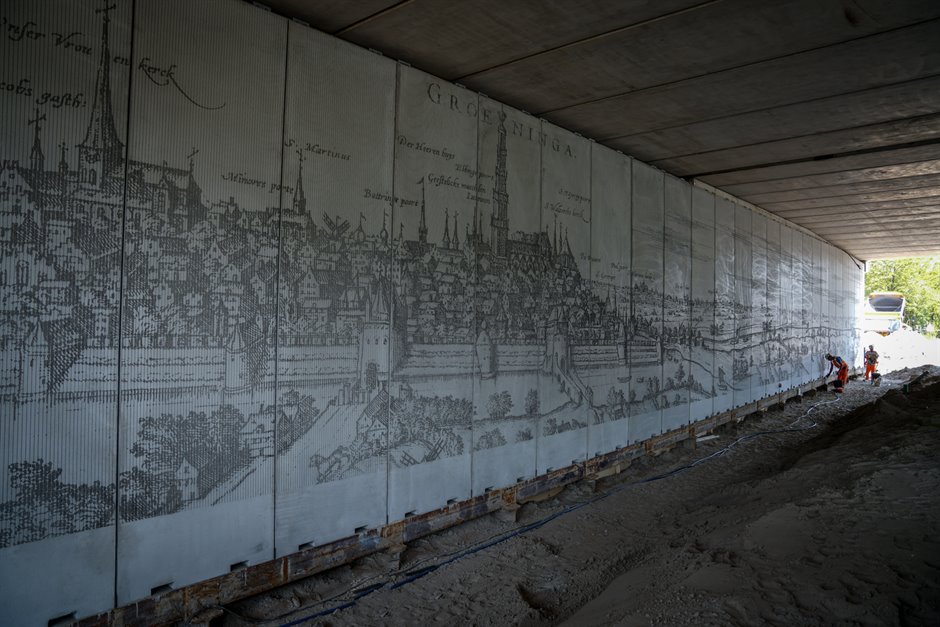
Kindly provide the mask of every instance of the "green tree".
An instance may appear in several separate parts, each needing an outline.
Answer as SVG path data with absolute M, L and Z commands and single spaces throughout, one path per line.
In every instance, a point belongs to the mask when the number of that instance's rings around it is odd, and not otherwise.
M 866 295 L 878 291 L 894 291 L 903 293 L 906 299 L 904 322 L 917 331 L 929 335 L 940 336 L 940 256 L 872 261 L 865 276 L 865 287 Z

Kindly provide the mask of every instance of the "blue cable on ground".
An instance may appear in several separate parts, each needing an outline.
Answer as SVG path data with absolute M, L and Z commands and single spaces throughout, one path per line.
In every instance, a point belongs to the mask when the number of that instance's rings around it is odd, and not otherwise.
M 809 426 L 799 427 L 792 426 L 805 418 L 818 407 L 837 402 L 842 398 L 838 396 L 833 400 L 816 403 L 790 424 L 787 428 L 761 431 L 739 437 L 723 448 L 699 459 L 659 475 L 622 484 L 607 492 L 582 502 L 568 506 L 543 518 L 520 527 L 476 546 L 459 551 L 441 562 L 405 573 L 406 577 L 394 583 L 374 584 L 356 592 L 351 600 L 286 623 L 281 627 L 290 627 L 349 608 L 362 598 L 382 589 L 395 590 L 413 582 L 431 573 L 448 564 L 528 532 L 539 528 L 561 516 L 619 493 L 628 488 L 665 479 L 695 467 L 710 460 L 724 455 L 739 443 L 762 436 L 805 431 L 817 427 L 818 423 L 814 421 Z

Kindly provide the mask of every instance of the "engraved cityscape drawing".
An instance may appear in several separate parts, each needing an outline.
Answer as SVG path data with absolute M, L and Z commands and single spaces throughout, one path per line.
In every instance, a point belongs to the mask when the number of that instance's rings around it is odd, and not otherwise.
M 697 203 L 688 185 L 638 163 L 633 170 L 632 218 L 620 227 L 632 244 L 629 264 L 596 251 L 590 224 L 603 219 L 592 202 L 591 151 L 607 150 L 484 99 L 465 101 L 461 92 L 426 75 L 407 74 L 440 120 L 471 120 L 473 146 L 394 136 L 396 173 L 365 187 L 362 208 L 318 203 L 317 168 L 360 160 L 362 146 L 325 144 L 287 135 L 281 149 L 282 180 L 274 182 L 236 171 L 209 185 L 201 178 L 203 146 L 194 139 L 158 161 L 134 158 L 116 110 L 128 104 L 113 84 L 112 6 L 94 13 L 96 71 L 84 97 L 82 128 L 54 123 L 55 105 L 18 106 L 3 132 L 30 137 L 20 154 L 3 154 L 0 172 L 0 392 L 5 436 L 0 503 L 0 547 L 213 505 L 272 491 L 276 458 L 290 459 L 298 475 L 277 480 L 285 492 L 527 443 L 538 443 L 614 421 L 626 421 L 625 441 L 634 442 L 815 376 L 827 347 L 854 354 L 854 330 L 845 329 L 847 293 L 827 292 L 828 310 L 820 310 L 820 273 L 842 280 L 816 241 L 784 226 L 766 227 L 755 240 L 748 208 Z M 101 446 L 111 454 L 50 462 L 57 428 L 88 413 L 100 417 Z M 238 102 L 197 92 L 143 63 L 135 72 L 176 87 L 191 106 L 207 112 L 232 110 Z M 273 186 L 278 200 L 264 206 L 237 191 Z M 585 438 L 565 462 L 594 455 Z M 119 463 L 113 453 L 119 416 L 124 448 Z

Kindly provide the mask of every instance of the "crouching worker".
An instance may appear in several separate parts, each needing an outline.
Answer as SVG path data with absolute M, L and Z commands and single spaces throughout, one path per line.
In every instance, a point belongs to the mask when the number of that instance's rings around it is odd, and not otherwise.
M 830 376 L 835 369 L 837 373 L 837 378 L 834 384 L 834 391 L 838 393 L 842 393 L 847 383 L 849 370 L 846 362 L 839 356 L 834 356 L 827 353 L 825 357 L 830 363 L 830 369 L 826 376 Z

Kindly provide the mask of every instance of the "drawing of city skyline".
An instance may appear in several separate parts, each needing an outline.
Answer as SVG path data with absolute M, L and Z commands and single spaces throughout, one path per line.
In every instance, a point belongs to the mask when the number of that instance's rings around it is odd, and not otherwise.
M 809 324 L 819 305 L 806 299 L 799 311 L 805 332 L 773 323 L 781 273 L 764 267 L 762 287 L 751 286 L 751 263 L 738 259 L 737 293 L 695 285 L 694 264 L 666 273 L 663 260 L 694 255 L 691 204 L 677 223 L 663 223 L 675 206 L 662 206 L 650 225 L 635 211 L 633 237 L 631 276 L 603 279 L 591 264 L 616 264 L 592 250 L 592 143 L 495 106 L 454 112 L 433 101 L 434 79 L 398 67 L 438 112 L 437 122 L 461 115 L 482 148 L 432 145 L 411 132 L 387 140 L 396 163 L 355 193 L 362 205 L 323 203 L 323 163 L 351 167 L 366 160 L 360 139 L 346 145 L 288 133 L 274 148 L 281 159 L 263 175 L 247 167 L 206 176 L 208 145 L 169 136 L 150 146 L 148 133 L 135 135 L 117 122 L 111 35 L 111 9 L 95 14 L 100 31 L 94 84 L 83 128 L 58 132 L 53 109 L 32 109 L 17 132 L 32 135 L 28 154 L 5 155 L 0 175 L 0 282 L 5 304 L 0 316 L 0 387 L 5 421 L 59 422 L 83 402 L 115 417 L 120 406 L 125 444 L 119 462 L 105 456 L 94 470 L 59 465 L 40 452 L 54 440 L 20 443 L 36 455 L 4 458 L 0 547 L 271 493 L 278 457 L 304 470 L 278 484 L 286 492 L 518 445 L 525 447 L 615 421 L 627 421 L 632 442 L 692 420 L 688 406 L 731 392 L 751 401 L 751 390 L 817 367 L 821 327 Z M 187 93 L 188 104 L 204 116 L 237 115 L 238 102 L 212 93 Z M 515 191 L 534 178 L 541 189 L 529 198 Z M 803 285 L 818 285 L 820 277 L 804 264 Z M 774 266 L 798 255 L 774 250 Z M 166 154 L 142 157 L 175 142 Z M 709 259 L 718 268 L 719 246 Z M 751 288 L 766 295 L 753 301 Z

